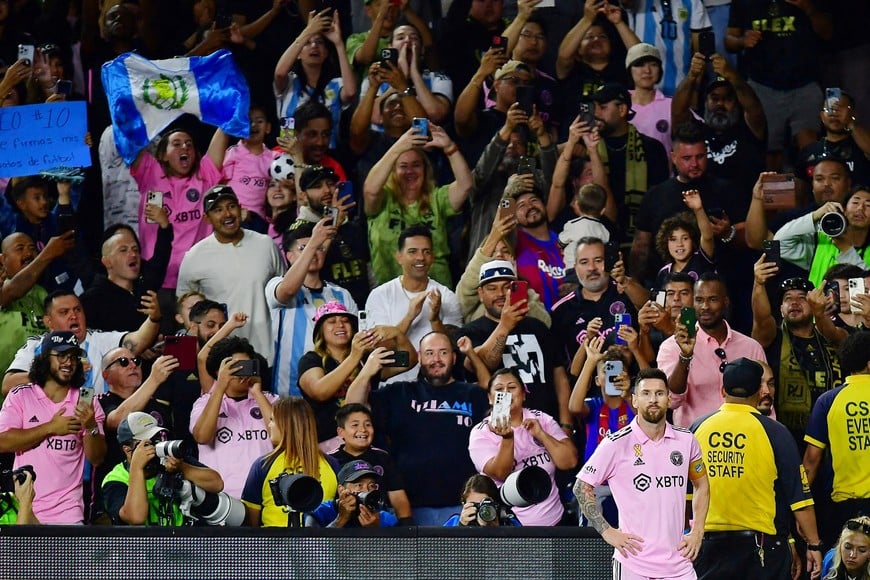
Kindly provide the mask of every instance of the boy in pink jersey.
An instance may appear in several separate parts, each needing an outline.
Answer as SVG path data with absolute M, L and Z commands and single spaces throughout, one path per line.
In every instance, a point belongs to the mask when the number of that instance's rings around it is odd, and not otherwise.
M 260 376 L 239 376 L 245 360 L 250 361 L 258 357 L 248 340 L 237 337 L 227 337 L 215 343 L 208 355 L 206 366 L 208 375 L 218 378 L 210 391 L 202 396 L 194 403 L 190 419 L 191 433 L 199 445 L 199 460 L 219 473 L 224 481 L 224 491 L 231 497 L 240 498 L 252 463 L 273 449 L 268 432 L 268 422 L 272 414 L 272 403 L 278 398 L 270 393 L 263 394 Z
M 266 192 L 270 183 L 270 167 L 277 154 L 264 145 L 264 139 L 272 129 L 264 109 L 254 106 L 249 110 L 250 126 L 250 136 L 227 149 L 222 170 L 223 180 L 236 194 L 244 211 L 242 216 L 245 227 L 265 234 L 268 226 L 266 220 Z
M 696 578 L 692 563 L 700 550 L 709 501 L 709 486 L 698 442 L 689 431 L 672 427 L 665 419 L 668 403 L 667 376 L 659 369 L 644 369 L 638 375 L 632 398 L 638 414 L 628 426 L 608 436 L 598 447 L 579 473 L 574 490 L 583 513 L 606 541 L 615 548 L 613 572 L 613 580 L 632 580 L 663 579 L 688 580 Z M 597 504 L 593 488 L 606 482 L 610 485 L 620 516 L 620 528 L 612 528 L 603 517 Z M 683 536 L 685 517 L 685 493 L 687 480 L 692 482 L 694 489 L 692 508 L 694 519 L 691 531 Z
M 16 452 L 14 467 L 31 464 L 37 476 L 34 482 L 33 514 L 44 524 L 79 524 L 84 522 L 84 508 L 82 482 L 85 457 L 95 466 L 101 463 L 107 450 L 102 427 L 105 419 L 101 408 L 90 400 L 82 400 L 80 387 L 84 382 L 84 373 L 81 361 L 82 352 L 74 333 L 67 331 L 49 333 L 43 338 L 41 352 L 35 357 L 30 370 L 31 383 L 17 387 L 10 392 L 0 410 L 0 452 Z

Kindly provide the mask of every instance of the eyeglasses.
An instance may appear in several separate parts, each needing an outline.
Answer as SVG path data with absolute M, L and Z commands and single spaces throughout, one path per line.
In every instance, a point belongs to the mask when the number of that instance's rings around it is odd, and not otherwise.
M 133 357 L 132 359 L 127 357 L 120 357 L 106 366 L 104 370 L 107 370 L 113 366 L 113 365 L 118 364 L 124 368 L 128 367 L 131 363 L 137 367 L 141 366 L 141 357 Z
M 327 250 L 328 249 L 323 246 L 318 246 L 316 250 L 317 253 L 321 253 L 322 254 L 326 252 Z M 307 244 L 298 244 L 297 249 L 298 252 L 302 253 L 307 246 Z
M 53 351 L 49 353 L 50 356 L 54 356 L 61 362 L 66 362 L 74 360 L 79 357 L 79 352 L 73 350 L 69 350 L 71 351 L 57 352 Z
M 866 535 L 870 536 L 870 525 L 856 520 L 848 520 L 845 525 L 846 528 L 851 531 L 856 531 L 860 530 Z
M 529 32 L 520 32 L 520 36 L 527 39 L 533 39 L 536 41 L 542 42 L 546 40 L 546 36 L 543 34 L 538 33 L 538 34 L 533 33 Z
M 724 374 L 724 369 L 727 363 L 728 363 L 727 359 L 727 355 L 723 348 L 718 348 L 713 351 L 722 361 L 719 367 L 720 372 Z
M 324 46 L 326 43 L 324 39 L 322 38 L 313 38 L 304 44 L 307 46 L 309 45 L 314 46 Z

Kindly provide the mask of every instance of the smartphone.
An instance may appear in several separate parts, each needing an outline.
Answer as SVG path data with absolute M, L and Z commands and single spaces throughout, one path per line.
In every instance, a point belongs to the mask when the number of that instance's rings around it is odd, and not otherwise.
M 526 85 L 516 86 L 516 102 L 518 102 L 520 107 L 527 115 L 531 115 L 535 98 L 535 87 Z
M 282 117 L 281 120 L 280 137 L 283 139 L 292 139 L 295 135 L 295 118 L 291 116 L 287 117 Z
M 830 311 L 831 314 L 838 314 L 841 312 L 840 305 L 840 301 L 839 282 L 836 280 L 829 280 L 824 286 L 824 294 L 827 296 L 832 296 L 832 305 Z
M 333 224 L 337 224 L 338 220 L 339 212 L 339 208 L 331 206 L 326 206 L 324 209 L 324 217 L 329 217 L 332 221 Z
M 524 280 L 516 280 L 511 282 L 510 289 L 511 293 L 510 298 L 510 304 L 512 305 L 524 300 L 528 301 L 528 282 Z
M 654 302 L 663 308 L 665 308 L 666 304 L 666 291 L 661 290 L 655 293 L 653 298 Z
M 491 48 L 497 48 L 503 50 L 501 51 L 506 51 L 508 47 L 509 42 L 507 37 L 503 36 L 492 36 Z
M 252 377 L 260 375 L 259 360 L 255 359 L 249 360 L 237 360 L 232 366 L 240 366 L 240 368 L 233 373 L 233 376 L 244 377 Z
M 349 200 L 353 198 L 353 183 L 346 181 L 342 181 L 337 183 L 337 197 L 338 201 Z
M 367 317 L 367 312 L 364 310 L 360 310 L 358 313 L 358 327 L 359 331 L 371 330 L 372 326 Z
M 220 307 L 223 313 L 225 319 L 228 320 L 229 318 L 228 307 L 226 303 L 220 303 Z
M 689 337 L 694 337 L 696 333 L 696 311 L 694 307 L 682 307 L 680 314 L 680 323 L 687 327 Z
M 614 360 L 612 361 L 606 361 L 604 368 L 605 375 L 604 394 L 612 396 L 622 396 L 622 391 L 617 388 L 613 384 L 615 380 L 624 370 L 622 361 Z
M 27 66 L 32 66 L 34 61 L 35 53 L 35 46 L 27 44 L 19 44 L 18 47 L 18 59 L 24 59 Z
M 505 391 L 496 391 L 494 394 L 494 401 L 490 419 L 491 423 L 496 421 L 505 422 L 510 421 L 510 409 L 512 402 L 512 393 Z
M 412 128 L 417 129 L 421 134 L 431 138 L 429 130 L 429 120 L 426 118 L 414 117 L 412 120 Z
M 773 262 L 779 264 L 781 259 L 780 246 L 780 240 L 764 240 L 762 243 L 762 251 L 766 254 L 765 261 L 768 262 Z
M 191 371 L 196 370 L 196 361 L 198 349 L 198 341 L 196 336 L 180 335 L 171 335 L 165 337 L 164 342 L 163 355 L 172 356 L 178 360 L 179 364 L 178 370 L 187 371 Z
M 83 402 L 87 407 L 92 405 L 95 394 L 94 388 L 90 387 L 81 387 L 79 390 L 79 396 L 78 398 L 79 402 Z
M 385 48 L 381 50 L 380 55 L 382 67 L 386 65 L 384 64 L 388 62 L 395 66 L 399 65 L 398 64 L 399 53 L 398 49 L 392 48 Z
M 233 22 L 232 15 L 224 13 L 218 13 L 215 20 L 215 25 L 217 29 L 225 29 L 230 27 Z
M 836 87 L 826 88 L 825 95 L 825 107 L 826 111 L 831 111 L 838 106 L 841 99 L 842 93 L 841 89 Z M 20 57 L 20 46 L 19 49 L 19 59 Z
M 163 192 L 159 191 L 152 190 L 147 192 L 147 199 L 146 203 L 149 205 L 153 205 L 163 207 Z M 145 219 L 146 223 L 153 224 L 157 221 L 147 218 Z
M 619 260 L 619 251 L 617 243 L 611 240 L 605 243 L 605 268 L 607 272 L 611 271 Z
M 76 220 L 74 214 L 59 214 L 57 217 L 58 230 L 59 234 L 63 234 L 76 229 Z
M 596 127 L 597 123 L 594 114 L 594 104 L 587 102 L 582 102 L 579 106 L 579 120 L 587 125 L 590 129 Z
M 516 174 L 521 175 L 534 174 L 536 166 L 535 160 L 533 157 L 525 156 L 520 156 L 517 167 Z
M 70 95 L 72 90 L 72 81 L 66 80 L 58 80 L 54 90 L 56 94 Z
M 498 208 L 499 218 L 502 219 L 508 215 L 512 216 L 515 215 L 516 207 L 515 209 L 514 199 L 511 197 L 503 197 L 499 203 L 499 210 Z
M 850 300 L 858 294 L 866 294 L 866 290 L 864 280 L 863 278 L 848 278 L 848 284 Z M 860 313 L 861 309 L 851 306 L 850 309 L 851 313 Z
M 618 337 L 618 333 L 620 326 L 631 326 L 632 322 L 631 314 L 625 313 L 618 313 L 614 315 L 614 325 L 613 329 L 615 341 L 615 344 L 624 345 L 628 344 L 622 339 Z
M 391 356 L 394 362 L 383 365 L 386 367 L 406 367 L 410 366 L 410 359 L 408 351 L 396 350 Z
M 713 30 L 703 30 L 699 32 L 698 41 L 699 51 L 708 61 L 716 51 L 715 44 L 715 34 Z

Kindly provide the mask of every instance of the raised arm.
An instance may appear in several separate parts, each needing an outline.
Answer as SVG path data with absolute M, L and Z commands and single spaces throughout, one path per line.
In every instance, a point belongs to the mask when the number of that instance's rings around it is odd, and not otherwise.
M 219 328 L 217 332 L 213 335 L 199 351 L 197 355 L 197 367 L 200 386 L 202 394 L 210 392 L 215 381 L 209 374 L 206 368 L 206 362 L 209 354 L 214 345 L 219 341 L 227 337 L 235 330 L 242 327 L 247 323 L 248 315 L 242 312 L 235 312 L 229 318 L 225 324 Z
M 325 217 L 314 226 L 310 240 L 301 253 L 285 274 L 282 280 L 275 289 L 275 299 L 282 304 L 287 304 L 299 291 L 303 284 L 311 263 L 322 245 L 336 236 L 337 228 L 330 217 Z
M 726 59 L 715 53 L 711 58 L 714 73 L 727 79 L 734 89 L 738 100 L 743 110 L 744 118 L 747 125 L 757 139 L 764 140 L 767 134 L 766 119 L 762 103 L 754 91 L 737 71 L 732 68 Z
M 341 34 L 341 30 L 338 10 L 333 11 L 333 18 L 324 35 L 335 47 L 342 80 L 342 87 L 340 91 L 340 100 L 343 105 L 352 102 L 357 96 L 358 89 L 356 76 L 346 54 L 346 50 L 343 38 Z
M 688 73 L 678 85 L 674 93 L 671 103 L 671 108 L 672 126 L 677 126 L 692 119 L 691 108 L 697 106 L 698 92 L 702 80 L 706 72 L 706 58 L 700 53 L 694 53 L 691 60 Z
M 752 330 L 751 335 L 763 348 L 767 348 L 776 339 L 776 323 L 772 315 L 771 305 L 767 293 L 766 285 L 767 281 L 775 277 L 779 270 L 778 265 L 774 262 L 764 262 L 766 255 L 762 255 L 754 265 L 754 280 L 751 297 L 751 303 L 753 318 Z
M 767 228 L 767 218 L 765 213 L 763 197 L 763 181 L 767 176 L 777 174 L 774 172 L 762 172 L 759 176 L 752 190 L 752 198 L 745 222 L 745 236 L 747 248 L 756 249 L 760 249 L 764 240 L 773 239 L 773 233 Z
M 362 155 L 368 147 L 371 141 L 371 119 L 381 82 L 380 73 L 380 64 L 376 61 L 368 69 L 369 86 L 354 110 L 350 123 L 349 135 L 349 144 L 353 154 Z
M 700 233 L 700 248 L 707 257 L 712 258 L 716 250 L 713 228 L 711 223 L 704 209 L 699 190 L 689 190 L 683 192 L 683 200 L 687 207 L 692 211 L 697 223 Z
M 431 141 L 424 145 L 424 149 L 440 148 L 448 160 L 455 180 L 449 184 L 448 196 L 452 209 L 458 212 L 466 202 L 473 186 L 471 171 L 464 157 L 456 144 L 452 141 L 443 128 L 430 123 Z
M 596 336 L 591 339 L 584 342 L 579 348 L 586 352 L 586 358 L 578 377 L 571 392 L 568 404 L 568 408 L 571 413 L 578 416 L 582 419 L 588 416 L 590 411 L 585 401 L 591 382 L 597 371 L 597 366 L 599 361 L 603 360 L 604 354 L 601 350 L 604 343 L 604 338 L 600 336 Z
M 309 17 L 307 25 L 282 54 L 275 66 L 273 82 L 277 93 L 282 93 L 286 90 L 289 80 L 288 75 L 308 41 L 317 34 L 325 34 L 332 27 L 332 22 L 326 14 L 329 9 L 318 12 L 313 12 Z
M 154 342 L 159 332 L 162 317 L 156 292 L 149 290 L 142 297 L 140 303 L 142 307 L 137 311 L 146 315 L 146 318 L 137 330 L 124 335 L 121 342 L 123 346 L 138 355 L 148 349 Z
M 41 275 L 54 259 L 61 257 L 75 246 L 75 231 L 70 231 L 51 238 L 45 246 L 33 260 L 13 276 L 0 284 L 0 308 L 5 307 L 26 294 L 36 285 Z M 28 243 L 20 239 L 16 241 L 16 245 Z
M 583 15 L 579 21 L 570 29 L 563 39 L 559 47 L 556 64 L 556 75 L 559 80 L 564 80 L 573 70 L 576 64 L 578 52 L 584 35 L 592 25 L 599 11 L 598 7 L 599 3 L 598 0 L 585 0 L 584 5 Z
M 229 137 L 221 128 L 216 128 L 215 132 L 211 139 L 207 154 L 218 170 L 221 170 L 223 163 L 226 151 L 229 145 Z
M 363 188 L 364 208 L 366 216 L 373 216 L 378 214 L 383 206 L 385 193 L 383 188 L 399 156 L 414 147 L 421 147 L 427 143 L 427 137 L 421 134 L 418 130 L 411 126 L 390 148 L 372 168 L 365 180 Z
M 328 373 L 321 367 L 314 367 L 307 370 L 299 378 L 299 386 L 306 395 L 316 401 L 322 402 L 330 401 L 344 385 L 347 379 L 359 366 L 366 350 L 371 348 L 374 343 L 374 336 L 373 331 L 358 331 L 352 340 L 350 353 L 337 367 Z
M 482 55 L 480 64 L 469 82 L 456 99 L 454 110 L 454 124 L 458 137 L 467 138 L 473 135 L 477 128 L 478 122 L 477 116 L 483 90 L 484 82 L 494 74 L 507 60 L 507 54 L 502 48 L 491 48 Z

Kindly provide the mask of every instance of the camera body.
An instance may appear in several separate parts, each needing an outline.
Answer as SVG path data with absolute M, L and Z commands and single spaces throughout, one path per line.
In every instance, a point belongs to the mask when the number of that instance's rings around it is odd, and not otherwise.
M 846 231 L 847 223 L 845 216 L 839 212 L 833 211 L 824 214 L 821 218 L 818 225 L 820 230 L 831 238 L 836 238 L 840 236 Z
M 358 505 L 362 505 L 371 511 L 376 512 L 383 509 L 385 502 L 383 494 L 380 490 L 374 490 L 370 491 L 358 492 L 356 495 L 358 501 Z
M 36 474 L 32 465 L 25 465 L 13 470 L 3 470 L 0 474 L 0 491 L 5 492 L 14 492 L 14 485 L 17 481 L 19 485 L 24 483 L 26 477 L 26 473 L 30 473 L 33 482 L 36 478 Z
M 476 503 L 477 513 L 477 517 L 482 521 L 489 523 L 495 521 L 499 516 L 499 506 L 492 498 L 486 498 Z

